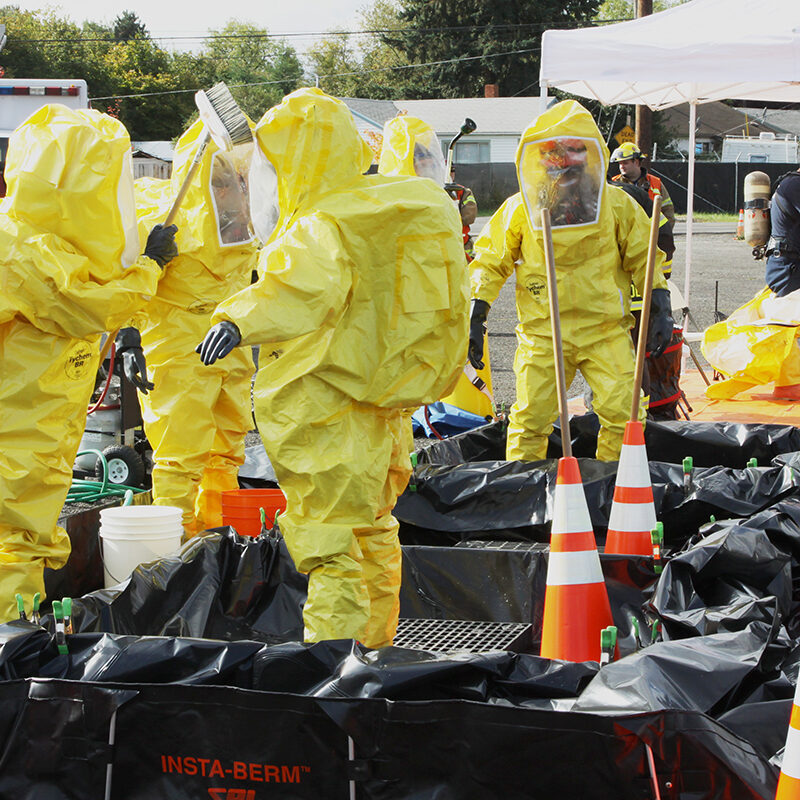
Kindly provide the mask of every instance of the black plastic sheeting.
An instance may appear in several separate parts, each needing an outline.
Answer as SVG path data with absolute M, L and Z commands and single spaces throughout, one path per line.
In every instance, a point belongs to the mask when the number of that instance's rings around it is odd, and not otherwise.
M 445 545 L 473 539 L 548 542 L 557 469 L 556 459 L 537 462 L 479 461 L 453 466 L 422 465 L 416 469 L 413 484 L 398 500 L 394 513 L 401 523 L 400 536 L 404 544 Z M 739 469 L 727 467 L 695 468 L 687 486 L 682 468 L 674 464 L 651 461 L 649 465 L 657 518 L 663 522 L 666 547 L 674 549 L 690 539 L 713 516 L 718 519 L 752 515 L 782 498 L 800 491 L 800 470 L 785 463 Z M 604 542 L 612 505 L 617 463 L 579 459 L 582 482 L 597 541 Z
M 637 800 L 659 797 L 773 800 L 800 659 L 800 495 L 797 490 L 798 449 L 772 454 L 777 442 L 793 446 L 789 434 L 715 428 L 714 435 L 740 435 L 749 448 L 769 450 L 770 466 L 697 468 L 687 488 L 676 464 L 651 463 L 658 513 L 668 531 L 669 556 L 660 575 L 649 558 L 600 555 L 619 638 L 620 659 L 606 666 L 551 661 L 537 656 L 548 547 L 531 539 L 546 533 L 555 464 L 481 461 L 454 466 L 423 464 L 397 509 L 405 532 L 440 537 L 436 546 L 405 544 L 401 616 L 421 619 L 484 619 L 532 622 L 530 652 L 433 652 L 392 647 L 373 652 L 352 641 L 301 644 L 305 578 L 296 573 L 277 530 L 250 540 L 224 528 L 188 543 L 179 555 L 137 568 L 128 583 L 75 600 L 68 655 L 57 652 L 52 620 L 0 624 L 0 797 L 75 799 L 206 798 L 241 800 L 268 798 L 573 798 Z M 592 517 L 607 522 L 614 477 L 612 465 L 580 460 Z
M 692 456 L 695 466 L 724 466 L 743 469 L 753 457 L 761 465 L 771 462 L 778 455 L 800 451 L 800 430 L 792 426 L 769 424 L 748 424 L 717 422 L 671 421 L 652 421 L 647 422 L 645 428 L 645 442 L 651 456 L 657 454 L 660 461 L 680 465 L 685 457 Z M 474 461 L 499 461 L 505 459 L 506 421 L 501 420 L 435 443 L 421 451 L 418 459 L 420 464 L 457 465 Z M 580 458 L 594 458 L 600 424 L 595 413 L 570 417 L 570 433 L 573 455 Z M 549 439 L 547 458 L 559 458 L 562 454 L 560 429 L 557 424 Z

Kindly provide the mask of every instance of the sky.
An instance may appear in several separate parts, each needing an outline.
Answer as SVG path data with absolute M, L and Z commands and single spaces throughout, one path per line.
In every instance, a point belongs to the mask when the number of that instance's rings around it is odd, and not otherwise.
M 266 28 L 273 34 L 287 34 L 287 41 L 300 52 L 315 41 L 311 34 L 320 34 L 333 28 L 356 30 L 358 10 L 371 4 L 369 0 L 240 0 L 212 2 L 208 0 L 122 0 L 66 0 L 62 2 L 49 2 L 18 0 L 7 0 L 24 10 L 51 9 L 77 23 L 87 20 L 110 23 L 123 11 L 134 11 L 153 37 L 185 37 L 203 35 L 209 30 L 222 28 L 232 18 Z M 191 48 L 191 43 L 178 41 L 160 43 L 163 47 Z

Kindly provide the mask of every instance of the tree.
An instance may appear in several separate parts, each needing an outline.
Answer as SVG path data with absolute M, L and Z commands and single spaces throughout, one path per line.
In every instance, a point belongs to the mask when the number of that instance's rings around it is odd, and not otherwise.
M 376 99 L 392 99 L 400 97 L 397 67 L 408 63 L 402 53 L 382 41 L 380 32 L 394 32 L 405 24 L 399 20 L 397 4 L 392 0 L 375 0 L 371 6 L 362 9 L 359 13 L 359 26 L 363 32 L 352 37 L 343 33 L 332 31 L 309 50 L 309 70 L 311 79 L 331 95 Z
M 404 54 L 410 64 L 445 62 L 404 72 L 402 89 L 405 97 L 461 97 L 482 96 L 485 84 L 497 84 L 501 96 L 538 92 L 539 53 L 542 30 L 549 28 L 588 24 L 596 14 L 601 0 L 495 0 L 491 3 L 465 3 L 454 0 L 400 0 L 399 17 L 406 27 L 398 32 L 382 34 L 382 41 Z
M 119 15 L 116 19 L 113 26 L 113 37 L 116 42 L 129 41 L 133 39 L 140 39 L 147 38 L 148 34 L 145 26 L 139 19 L 135 12 L 130 11 L 126 11 Z
M 309 48 L 308 55 L 310 77 L 314 84 L 329 94 L 341 97 L 363 96 L 359 90 L 360 78 L 359 73 L 363 68 L 354 49 L 351 47 L 348 36 L 331 32 Z
M 295 51 L 282 40 L 273 40 L 265 29 L 231 19 L 222 30 L 211 32 L 213 38 L 200 54 L 214 80 L 221 80 L 231 85 L 232 94 L 244 111 L 256 121 L 270 107 L 280 101 L 283 96 L 301 85 L 303 75 L 302 66 Z
M 633 19 L 635 15 L 636 0 L 604 0 L 600 7 L 597 16 L 597 21 L 607 21 L 626 20 Z M 653 5 L 653 9 L 654 13 L 688 2 L 688 0 L 654 0 Z

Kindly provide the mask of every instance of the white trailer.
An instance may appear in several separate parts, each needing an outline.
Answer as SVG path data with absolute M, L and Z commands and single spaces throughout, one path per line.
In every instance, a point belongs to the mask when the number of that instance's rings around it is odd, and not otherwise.
M 779 135 L 772 132 L 761 132 L 758 137 L 738 136 L 729 135 L 724 138 L 721 158 L 721 162 L 754 163 L 797 163 L 799 159 L 798 142 L 798 137 L 794 135 Z
M 9 136 L 19 125 L 41 106 L 50 103 L 59 103 L 75 109 L 89 108 L 88 90 L 86 81 L 82 79 L 19 79 L 0 79 L 0 163 L 4 164 Z

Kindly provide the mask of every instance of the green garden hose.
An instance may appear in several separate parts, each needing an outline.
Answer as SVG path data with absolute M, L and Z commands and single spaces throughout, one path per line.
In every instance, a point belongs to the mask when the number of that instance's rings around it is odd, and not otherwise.
M 107 461 L 101 451 L 90 449 L 78 453 L 77 455 L 94 454 L 100 459 L 103 467 L 103 477 L 101 481 L 84 479 L 73 479 L 72 483 L 67 495 L 66 503 L 91 503 L 110 497 L 125 497 L 124 505 L 128 505 L 132 502 L 134 494 L 148 491 L 144 489 L 118 484 L 108 483 L 108 468 Z

